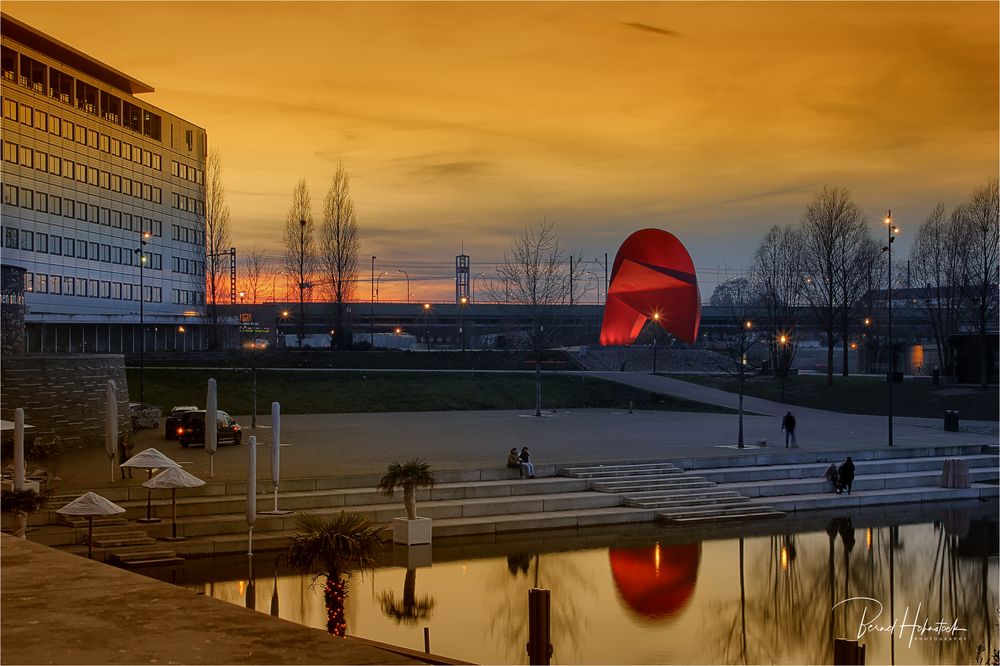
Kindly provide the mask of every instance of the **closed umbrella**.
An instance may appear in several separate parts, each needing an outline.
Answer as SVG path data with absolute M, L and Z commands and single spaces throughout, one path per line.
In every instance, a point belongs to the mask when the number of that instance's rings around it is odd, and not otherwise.
M 249 528 L 248 556 L 252 556 L 252 538 L 253 528 L 256 517 L 256 436 L 250 436 L 249 441 L 249 457 L 248 470 L 247 497 L 246 518 Z
M 25 483 L 24 435 L 24 412 L 22 408 L 15 409 L 13 456 L 14 456 L 14 490 L 23 490 Z
M 61 515 L 87 517 L 88 521 L 88 557 L 92 559 L 93 529 L 93 518 L 124 514 L 126 510 L 105 498 L 92 492 L 88 492 L 57 510 L 56 513 Z
M 146 469 L 148 474 L 148 478 L 152 479 L 152 471 L 155 469 L 164 469 L 172 467 L 179 467 L 178 464 L 154 448 L 149 448 L 133 456 L 119 466 L 122 467 Z M 159 522 L 160 519 L 152 516 L 151 511 L 151 491 L 147 488 L 147 510 L 145 518 L 140 518 L 138 522 Z
M 210 456 L 210 477 L 214 478 L 214 455 L 217 449 L 217 418 L 217 384 L 215 379 L 209 379 L 207 392 L 205 422 L 205 450 Z
M 286 514 L 290 512 L 278 510 L 278 491 L 280 479 L 280 403 L 272 402 L 272 439 L 271 462 L 271 478 L 273 486 L 274 498 L 274 507 L 272 511 L 264 513 L 279 514 Z
M 181 488 L 191 488 L 205 485 L 204 481 L 188 473 L 179 467 L 169 467 L 142 484 L 149 489 L 157 488 L 170 489 L 172 498 L 172 535 L 171 540 L 178 540 L 176 526 L 177 519 L 176 506 L 176 489 Z
M 115 478 L 114 462 L 117 453 L 118 437 L 118 407 L 116 391 L 116 383 L 112 380 L 108 380 L 106 388 L 105 437 L 105 447 L 106 453 L 110 460 L 110 466 L 111 482 L 114 482 Z

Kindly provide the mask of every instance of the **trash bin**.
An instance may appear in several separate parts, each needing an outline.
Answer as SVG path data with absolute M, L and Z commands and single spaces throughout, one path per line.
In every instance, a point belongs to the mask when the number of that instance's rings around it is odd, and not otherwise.
M 950 432 L 959 432 L 959 412 L 956 410 L 945 410 L 944 423 L 944 430 Z

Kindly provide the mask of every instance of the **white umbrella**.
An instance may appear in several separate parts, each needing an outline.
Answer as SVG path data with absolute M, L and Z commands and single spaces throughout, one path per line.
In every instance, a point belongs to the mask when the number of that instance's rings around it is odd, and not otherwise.
M 248 556 L 252 556 L 252 538 L 253 528 L 256 517 L 256 436 L 251 435 L 249 439 L 249 455 L 248 470 L 247 497 L 246 518 L 249 528 Z
M 111 482 L 114 482 L 115 478 L 114 462 L 117 451 L 118 439 L 118 408 L 116 390 L 116 383 L 112 380 L 108 380 L 106 388 L 105 439 L 105 449 L 110 461 Z
M 149 489 L 155 488 L 170 489 L 172 497 L 172 540 L 178 540 L 176 528 L 177 517 L 176 508 L 176 489 L 181 488 L 191 488 L 205 485 L 204 481 L 188 473 L 179 467 L 169 467 L 142 484 Z
M 272 402 L 272 440 L 271 463 L 271 476 L 274 493 L 274 505 L 273 514 L 283 513 L 278 510 L 278 491 L 280 479 L 280 403 Z
M 207 393 L 205 421 L 204 429 L 205 447 L 206 452 L 210 455 L 210 477 L 214 478 L 214 455 L 217 449 L 217 384 L 215 379 L 209 379 Z
M 154 448 L 148 448 L 125 461 L 119 467 L 137 468 L 146 469 L 148 473 L 148 478 L 152 478 L 152 469 L 164 469 L 172 467 L 180 467 L 178 464 Z M 147 489 L 147 510 L 145 519 L 140 518 L 138 522 L 159 522 L 159 518 L 156 518 L 151 515 L 151 492 Z
M 92 559 L 93 531 L 93 518 L 124 514 L 126 510 L 105 498 L 92 492 L 88 492 L 56 511 L 57 514 L 71 516 L 80 516 L 88 518 L 88 557 Z
M 24 412 L 22 408 L 17 408 L 15 412 L 13 453 L 14 461 L 14 490 L 23 490 L 25 483 L 24 437 Z

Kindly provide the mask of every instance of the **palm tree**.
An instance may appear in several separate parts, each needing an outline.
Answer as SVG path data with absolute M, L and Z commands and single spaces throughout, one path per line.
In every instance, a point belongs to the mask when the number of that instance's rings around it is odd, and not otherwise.
M 340 512 L 337 516 L 328 518 L 311 514 L 297 513 L 295 519 L 296 528 L 287 556 L 289 563 L 295 568 L 325 576 L 327 580 L 324 593 L 328 617 L 327 628 L 330 633 L 342 637 L 346 632 L 345 601 L 347 594 L 347 580 L 344 576 L 351 564 L 357 564 L 363 569 L 371 566 L 375 556 L 381 549 L 381 532 L 384 525 L 373 525 L 367 517 L 361 514 Z
M 377 489 L 385 495 L 391 496 L 397 488 L 402 488 L 405 508 L 408 520 L 417 520 L 415 490 L 422 487 L 433 488 L 435 481 L 429 463 L 421 459 L 415 458 L 401 464 L 397 460 L 389 465 L 386 472 L 378 482 Z

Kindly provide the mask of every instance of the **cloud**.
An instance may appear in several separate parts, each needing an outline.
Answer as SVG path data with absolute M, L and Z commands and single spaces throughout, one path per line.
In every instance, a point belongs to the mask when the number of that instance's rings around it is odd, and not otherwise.
M 475 160 L 467 160 L 424 165 L 411 171 L 414 176 L 427 179 L 460 178 L 485 175 L 492 171 L 493 164 L 489 161 Z
M 681 33 L 673 30 L 665 29 L 643 23 L 635 22 L 623 22 L 623 25 L 639 30 L 654 33 L 666 37 L 676 38 L 681 36 Z

